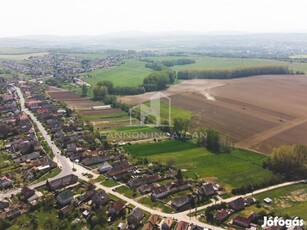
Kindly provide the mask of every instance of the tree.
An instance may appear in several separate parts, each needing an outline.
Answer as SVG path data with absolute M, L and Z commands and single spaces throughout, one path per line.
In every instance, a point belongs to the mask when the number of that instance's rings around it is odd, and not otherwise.
M 207 132 L 206 145 L 207 149 L 213 152 L 219 152 L 220 150 L 220 136 L 218 132 L 212 129 L 208 129 Z
M 103 98 L 108 94 L 108 90 L 107 87 L 99 84 L 96 84 L 93 88 L 93 95 L 94 99 L 99 100 L 105 99 Z
M 178 134 L 186 133 L 189 127 L 190 123 L 191 122 L 187 119 L 182 118 L 180 117 L 176 117 L 178 118 L 174 118 L 173 123 L 173 133 Z
M 178 181 L 182 181 L 183 179 L 183 175 L 181 169 L 178 169 L 177 172 L 176 177 Z
M 82 96 L 87 96 L 88 89 L 86 85 L 84 83 L 82 86 Z

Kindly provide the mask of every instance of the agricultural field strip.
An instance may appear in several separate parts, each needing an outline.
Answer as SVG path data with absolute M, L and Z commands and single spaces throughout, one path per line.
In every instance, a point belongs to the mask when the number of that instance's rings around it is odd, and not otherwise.
M 278 126 L 265 131 L 257 134 L 253 136 L 241 141 L 235 144 L 238 145 L 236 146 L 247 148 L 252 148 L 256 145 L 268 139 L 284 132 L 290 129 L 303 124 L 306 122 L 307 122 L 307 118 L 299 118 L 292 121 L 287 121 Z

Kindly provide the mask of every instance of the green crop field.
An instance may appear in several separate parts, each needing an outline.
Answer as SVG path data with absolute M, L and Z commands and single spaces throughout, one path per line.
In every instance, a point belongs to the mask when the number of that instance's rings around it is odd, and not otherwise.
M 88 74 L 94 77 L 84 78 L 83 80 L 92 85 L 96 84 L 98 81 L 107 80 L 111 81 L 113 82 L 115 86 L 135 86 L 139 85 L 143 83 L 143 79 L 149 75 L 149 73 L 153 72 L 151 69 L 145 68 L 145 63 L 137 60 L 125 60 L 125 64 L 108 68 L 103 69 L 99 69 L 89 72 L 85 73 Z
M 154 116 L 160 109 L 160 116 L 162 120 L 169 120 L 169 117 L 172 121 L 175 117 L 176 118 L 190 119 L 191 117 L 192 112 L 187 110 L 182 109 L 177 107 L 171 106 L 171 109 L 169 105 L 169 104 L 163 102 L 157 101 L 159 102 L 152 101 L 151 104 L 152 105 L 150 108 L 150 102 L 145 103 L 145 105 L 149 108 L 144 107 L 142 108 L 143 112 L 147 113 L 148 115 L 152 115 Z M 135 110 L 137 112 L 139 111 L 140 107 L 134 107 L 133 110 Z
M 288 214 L 290 216 L 298 216 L 306 220 L 307 218 L 307 184 L 297 184 L 283 187 L 255 195 L 255 198 L 262 202 L 261 204 L 266 206 L 269 210 L 273 211 L 278 215 L 284 215 Z M 271 205 L 264 205 L 263 199 L 267 197 L 271 198 L 273 201 Z
M 204 148 L 198 146 L 190 142 L 183 142 L 175 140 L 166 141 L 152 144 L 143 144 L 128 146 L 124 147 L 126 151 L 137 156 L 146 157 L 152 161 L 156 161 L 167 162 L 167 160 L 172 159 L 175 161 L 175 167 L 181 168 L 187 177 L 194 178 L 196 172 L 201 178 L 208 177 L 217 177 L 218 181 L 223 184 L 228 185 L 232 188 L 239 187 L 246 184 L 247 182 L 252 183 L 260 182 L 265 178 L 274 177 L 273 173 L 262 168 L 262 163 L 267 157 L 261 154 L 249 151 L 236 149 L 228 154 L 215 154 L 210 152 Z

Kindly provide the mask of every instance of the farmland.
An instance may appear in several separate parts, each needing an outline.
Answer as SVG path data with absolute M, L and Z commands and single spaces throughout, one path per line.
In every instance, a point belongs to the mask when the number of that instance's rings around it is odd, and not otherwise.
M 193 80 L 183 81 L 179 84 L 172 86 L 163 92 L 163 94 L 170 97 L 172 106 L 187 111 L 191 111 L 191 129 L 195 130 L 200 127 L 207 127 L 215 129 L 222 133 L 228 134 L 237 146 L 267 153 L 271 153 L 272 148 L 277 147 L 283 144 L 307 144 L 304 132 L 307 120 L 307 109 L 306 107 L 307 99 L 304 95 L 307 88 L 306 76 L 289 75 L 275 76 L 268 76 L 258 76 L 239 79 L 225 80 Z M 142 95 L 119 97 L 120 101 L 128 103 L 144 102 L 152 97 L 155 93 L 147 93 Z
M 99 69 L 89 72 L 85 73 L 88 74 L 94 77 L 84 78 L 83 80 L 92 85 L 96 84 L 98 81 L 109 80 L 113 82 L 115 86 L 135 86 L 139 85 L 143 83 L 143 79 L 149 75 L 152 71 L 152 70 L 144 67 L 145 63 L 137 60 L 125 60 L 125 63 L 119 66 L 116 66 L 104 69 Z
M 214 177 L 218 182 L 224 184 L 228 189 L 244 185 L 248 181 L 251 183 L 261 182 L 264 178 L 268 178 L 274 176 L 271 172 L 262 168 L 262 164 L 266 157 L 264 155 L 248 151 L 237 149 L 228 154 L 215 154 L 210 152 L 204 148 L 198 146 L 190 142 L 182 142 L 174 140 L 167 141 L 151 144 L 142 144 L 129 146 L 125 146 L 125 150 L 134 155 L 147 158 L 152 161 L 157 161 L 166 162 L 170 159 L 175 160 L 175 167 L 181 168 L 187 177 L 194 178 L 196 173 L 201 178 L 210 178 Z

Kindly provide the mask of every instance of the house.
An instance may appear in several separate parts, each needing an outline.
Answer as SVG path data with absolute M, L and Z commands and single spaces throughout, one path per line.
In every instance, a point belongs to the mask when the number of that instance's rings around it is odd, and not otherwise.
M 59 211 L 59 216 L 62 218 L 66 217 L 69 213 L 73 211 L 75 208 L 73 205 L 69 205 L 64 207 Z
M 110 200 L 107 194 L 104 190 L 102 190 L 93 195 L 91 199 L 92 201 L 93 206 L 97 207 L 101 206 L 105 206 L 109 201 Z
M 35 194 L 35 190 L 28 187 L 29 186 L 24 186 L 21 191 L 21 199 L 24 200 L 28 199 L 29 198 Z
M 115 201 L 112 206 L 113 207 L 110 207 L 109 211 L 110 215 L 119 215 L 123 209 L 125 205 L 120 201 Z
M 40 153 L 36 152 L 34 152 L 29 154 L 23 155 L 19 158 L 14 159 L 14 163 L 22 163 L 27 161 L 34 160 L 40 157 Z
M 6 212 L 5 217 L 10 220 L 12 220 L 16 218 L 21 215 L 21 210 L 17 207 L 15 208 L 13 208 Z
M 173 224 L 174 220 L 172 217 L 168 217 L 166 218 L 165 218 L 163 223 L 162 226 L 162 230 L 170 230 Z
M 204 230 L 204 228 L 194 224 L 191 225 L 189 230 Z
M 84 159 L 83 161 L 82 159 L 82 163 L 87 166 L 88 166 L 101 163 L 109 160 L 110 158 L 110 156 L 106 155 L 101 155 L 99 156 L 89 157 Z
M 240 198 L 237 198 L 236 200 L 229 202 L 229 207 L 235 211 L 236 212 L 243 210 L 245 208 L 244 204 L 244 200 L 241 196 Z
M 75 143 L 71 143 L 67 145 L 67 152 L 75 152 L 77 148 Z
M 118 175 L 127 173 L 128 171 L 133 169 L 134 166 L 127 161 L 119 161 L 121 162 L 117 162 L 112 165 L 113 168 L 108 171 L 107 171 L 106 175 L 109 177 L 111 177 L 118 176 Z
M 106 161 L 102 163 L 103 164 L 98 165 L 98 170 L 100 173 L 104 173 L 110 170 L 111 168 L 112 170 L 112 166 Z
M 232 224 L 243 228 L 249 228 L 251 223 L 257 216 L 257 214 L 253 212 L 247 217 L 236 216 L 232 221 Z
M 219 210 L 216 212 L 215 219 L 217 223 L 221 223 L 226 220 L 229 215 L 229 213 L 224 209 L 220 209 L 222 210 Z
M 154 187 L 155 189 L 155 185 L 154 184 L 150 184 L 150 185 L 145 184 L 143 185 L 142 185 L 138 188 L 141 194 L 143 195 L 151 192 Z
M 143 226 L 142 230 L 152 230 L 158 227 L 158 224 L 159 216 L 154 214 L 151 214 L 147 221 L 147 223 Z
M 73 194 L 71 190 L 67 190 L 63 192 L 62 192 L 59 194 L 58 194 L 56 198 L 57 198 L 57 202 L 63 206 L 64 206 L 70 203 L 73 198 Z
M 136 227 L 140 224 L 142 219 L 143 219 L 144 215 L 144 212 L 139 208 L 134 208 L 128 216 L 127 219 L 128 224 L 132 229 L 136 229 Z
M 38 196 L 36 192 L 35 194 L 30 197 L 27 199 L 27 203 L 32 207 L 34 207 L 37 203 L 37 199 L 39 198 L 39 194 Z
M 249 197 L 245 199 L 245 206 L 249 206 L 252 205 L 256 203 L 256 199 L 252 197 Z
M 175 229 L 178 230 L 187 230 L 189 226 L 189 223 L 183 221 L 179 221 L 181 222 L 178 222 Z
M 0 178 L 0 188 L 2 189 L 6 189 L 12 186 L 13 182 L 12 184 L 12 180 L 11 180 L 4 176 L 5 177 Z
M 179 209 L 190 204 L 191 198 L 191 196 L 185 195 L 181 196 L 177 198 L 174 198 L 171 202 L 171 206 L 176 209 Z
M 0 211 L 2 211 L 7 208 L 9 207 L 9 202 L 8 202 L 4 200 L 3 200 L 1 201 L 0 202 Z
M 203 185 L 198 189 L 198 192 L 202 197 L 209 198 L 217 194 L 216 193 L 216 192 L 213 185 L 211 183 L 207 183 Z
M 85 193 L 81 195 L 77 198 L 78 202 L 78 204 L 79 204 L 89 201 L 92 197 L 93 196 L 97 193 L 97 191 L 93 189 L 93 190 L 88 191 Z
M 51 181 L 47 180 L 46 184 L 48 188 L 52 190 L 53 191 L 63 188 L 69 185 L 74 184 L 78 182 L 78 177 L 72 174 L 65 176 L 58 179 L 53 180 Z
M 144 175 L 143 177 L 139 177 L 131 179 L 128 181 L 128 185 L 133 188 L 139 187 L 140 186 L 144 184 L 150 184 L 155 182 L 161 179 L 161 176 L 157 174 L 153 175 Z
M 169 190 L 168 186 L 164 185 L 161 186 L 157 187 L 156 187 L 152 189 L 152 193 L 151 195 L 153 199 L 157 199 L 162 198 L 168 195 L 169 194 Z

